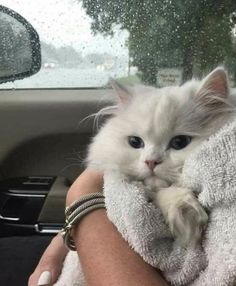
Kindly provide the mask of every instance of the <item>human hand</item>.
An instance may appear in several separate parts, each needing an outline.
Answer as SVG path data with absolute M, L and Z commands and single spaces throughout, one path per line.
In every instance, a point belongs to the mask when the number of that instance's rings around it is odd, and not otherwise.
M 28 282 L 28 286 L 45 285 L 53 285 L 57 280 L 59 276 L 62 269 L 63 262 L 68 251 L 64 244 L 63 239 L 59 233 L 51 242 L 41 258 L 36 268 L 30 277 Z M 69 205 L 83 196 L 95 192 L 101 192 L 103 185 L 103 174 L 96 171 L 89 170 L 85 170 L 76 180 L 70 188 L 67 194 L 66 205 Z
M 52 240 L 51 242 L 43 254 L 36 268 L 32 274 L 31 275 L 28 281 L 28 286 L 47 285 L 53 285 L 57 280 L 60 274 L 62 268 L 63 262 L 68 251 L 68 250 L 64 244 L 61 234 L 57 234 Z

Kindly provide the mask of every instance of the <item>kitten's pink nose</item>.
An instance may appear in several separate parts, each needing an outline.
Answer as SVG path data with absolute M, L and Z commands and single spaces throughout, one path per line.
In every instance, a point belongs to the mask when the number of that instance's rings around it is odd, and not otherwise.
M 161 161 L 159 160 L 146 160 L 145 162 L 147 166 L 148 166 L 151 171 L 153 171 L 156 166 L 157 165 L 161 163 Z

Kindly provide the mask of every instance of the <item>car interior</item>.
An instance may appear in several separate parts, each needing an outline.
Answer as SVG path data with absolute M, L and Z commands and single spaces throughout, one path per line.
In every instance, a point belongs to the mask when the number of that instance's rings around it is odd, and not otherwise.
M 102 108 L 113 103 L 112 92 L 108 85 L 109 77 L 119 78 L 124 83 L 139 83 L 143 81 L 148 84 L 164 85 L 181 83 L 189 70 L 179 69 L 180 51 L 171 49 L 165 60 L 163 54 L 158 54 L 158 60 L 163 68 L 157 73 L 142 63 L 147 63 L 151 66 L 155 61 L 150 55 L 153 51 L 148 48 L 148 33 L 141 39 L 133 37 L 130 46 L 127 44 L 128 34 L 119 26 L 113 34 L 115 41 L 108 32 L 105 46 L 103 37 L 86 31 L 87 26 L 106 32 L 113 26 L 106 28 L 93 24 L 86 14 L 92 11 L 85 2 L 84 6 L 78 1 L 59 0 L 42 1 L 35 6 L 30 0 L 18 1 L 2 0 L 0 7 L 0 127 L 1 134 L 0 153 L 0 253 L 1 259 L 0 286 L 25 286 L 41 255 L 53 236 L 61 230 L 64 220 L 65 199 L 68 189 L 85 167 L 84 160 L 88 145 L 98 128 L 93 116 Z M 200 46 L 203 41 L 210 50 L 211 39 L 200 38 L 198 50 L 202 49 L 202 53 L 190 54 L 188 49 L 184 62 L 188 67 L 194 56 L 201 58 L 192 69 L 191 74 L 202 75 L 202 70 L 207 71 L 220 62 L 226 55 L 218 53 L 212 48 L 213 59 L 206 55 L 212 66 L 206 66 L 204 47 Z M 230 77 L 234 86 L 236 75 L 236 34 L 235 26 L 236 12 L 231 7 L 223 13 L 231 15 L 230 25 L 233 47 L 227 55 L 230 54 L 225 63 L 229 62 Z M 177 27 L 175 40 L 184 41 L 177 24 L 172 24 Z M 45 30 L 57 27 L 58 34 Z M 97 39 L 96 45 L 92 47 L 93 37 Z M 73 25 L 65 29 L 68 20 Z M 166 59 L 172 61 L 170 66 L 166 65 Z M 95 11 L 103 11 L 98 7 L 93 7 Z M 170 47 L 176 43 L 166 42 Z M 159 30 L 162 34 L 165 24 Z M 41 19 L 36 20 L 36 15 L 40 15 Z M 77 32 L 80 38 L 74 39 Z M 147 57 L 142 56 L 145 49 Z M 77 41 L 75 48 L 70 47 Z M 135 32 L 130 25 L 130 32 Z M 190 26 L 189 35 L 193 32 Z M 223 41 L 219 38 L 221 47 Z M 61 60 L 65 59 L 62 67 Z M 167 51 L 163 43 L 163 50 Z M 211 15 L 212 22 L 215 18 Z M 59 32 L 64 33 L 60 37 Z
M 1 264 L 0 285 L 27 285 L 27 280 L 36 265 L 43 250 L 55 234 L 59 232 L 63 225 L 66 193 L 71 184 L 84 168 L 83 162 L 86 152 L 86 148 L 93 134 L 96 130 L 92 118 L 85 119 L 89 115 L 95 113 L 110 102 L 110 91 L 92 89 L 88 90 L 84 89 L 22 89 L 16 90 L 11 88 L 0 90 L 0 116 L 2 139 L 1 137 L 0 159 L 1 163 L 0 172 L 1 179 L 0 184 L 0 242 Z M 24 78 L 36 73 L 41 67 L 41 54 L 39 38 L 35 29 L 21 16 L 7 7 L 0 6 L 0 20 L 13 29 L 26 29 L 21 32 L 25 37 L 25 59 L 22 55 L 22 50 L 16 46 L 14 57 L 1 62 L 1 66 L 6 65 L 11 68 L 0 74 L 1 83 Z M 6 44 L 11 42 L 9 33 L 9 39 L 5 38 Z

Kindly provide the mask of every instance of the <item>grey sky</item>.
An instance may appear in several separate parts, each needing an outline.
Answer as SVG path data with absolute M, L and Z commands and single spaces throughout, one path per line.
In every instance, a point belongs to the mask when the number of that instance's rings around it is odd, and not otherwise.
M 104 38 L 103 36 L 99 35 L 94 36 L 91 31 L 90 27 L 91 23 L 91 19 L 88 17 L 83 9 L 80 1 L 72 0 L 42 0 L 38 1 L 34 0 L 1 0 L 1 4 L 14 10 L 19 13 L 24 17 L 35 27 L 39 34 L 42 41 L 58 46 L 68 45 L 72 46 L 84 54 L 94 52 L 107 52 L 117 56 L 127 56 L 128 51 L 124 44 L 128 36 L 128 32 L 119 30 L 117 26 L 114 38 L 108 37 Z

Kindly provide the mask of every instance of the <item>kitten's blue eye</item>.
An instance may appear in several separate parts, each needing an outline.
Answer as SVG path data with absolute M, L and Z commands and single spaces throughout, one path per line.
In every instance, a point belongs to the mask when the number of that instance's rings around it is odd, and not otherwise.
M 132 146 L 134 148 L 139 149 L 137 148 L 142 148 L 144 147 L 144 143 L 142 139 L 140 137 L 134 136 L 129 136 L 128 139 L 128 141 L 131 147 Z
M 179 135 L 174 137 L 173 137 L 170 142 L 169 144 L 169 148 L 174 148 L 172 149 L 179 150 L 184 148 L 191 142 L 192 138 L 192 137 L 185 135 Z

